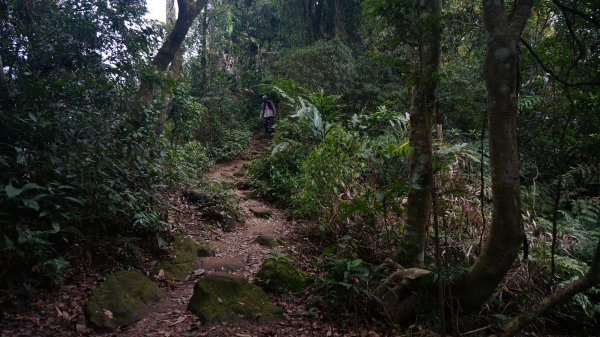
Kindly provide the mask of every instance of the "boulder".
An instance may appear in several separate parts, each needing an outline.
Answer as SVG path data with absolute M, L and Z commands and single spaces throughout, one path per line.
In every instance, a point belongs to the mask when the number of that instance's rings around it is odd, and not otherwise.
M 227 208 L 219 205 L 216 205 L 205 208 L 202 212 L 202 217 L 207 220 L 216 222 L 224 231 L 232 231 L 238 224 L 239 214 L 232 209 Z
M 207 191 L 202 190 L 198 189 L 189 189 L 191 190 L 184 191 L 184 195 L 188 200 L 192 202 L 197 203 L 203 206 L 210 206 L 215 204 L 218 202 L 218 198 L 214 194 Z
M 209 257 L 214 255 L 214 254 L 208 243 L 203 240 L 197 245 L 197 256 L 200 257 Z
M 272 248 L 279 246 L 283 246 L 285 243 L 284 241 L 273 236 L 265 234 L 260 234 L 255 240 L 255 242 L 262 246 Z
M 271 209 L 263 207 L 250 207 L 249 209 L 256 217 L 263 218 L 268 218 L 272 217 L 273 213 Z
M 281 258 L 278 259 L 270 258 L 265 260 L 257 273 L 255 283 L 265 290 L 274 292 L 290 290 L 293 291 L 299 291 L 303 289 L 306 283 L 306 275 L 293 265 L 289 260 Z
M 188 305 L 188 309 L 193 313 L 199 317 L 204 324 L 211 324 L 229 321 L 235 321 L 240 319 L 253 321 L 257 320 L 264 321 L 273 321 L 282 317 L 282 310 L 271 302 L 263 290 L 240 277 L 228 274 L 216 273 L 204 277 L 197 282 L 194 287 L 194 293 Z
M 171 259 L 160 262 L 156 268 L 158 272 L 161 268 L 162 269 L 166 278 L 178 281 L 185 280 L 189 273 L 199 268 L 199 265 L 197 257 L 203 254 L 211 254 L 210 249 L 206 244 L 202 245 L 198 243 L 189 237 L 178 234 L 174 236 L 173 251 L 172 257 Z M 207 253 L 206 249 L 210 250 Z
M 86 316 L 91 326 L 100 331 L 113 331 L 119 327 L 128 325 L 139 319 L 145 310 L 148 304 L 158 301 L 161 296 L 161 291 L 159 287 L 147 278 L 140 271 L 121 271 L 108 276 L 101 286 L 93 290 L 90 298 L 86 304 Z

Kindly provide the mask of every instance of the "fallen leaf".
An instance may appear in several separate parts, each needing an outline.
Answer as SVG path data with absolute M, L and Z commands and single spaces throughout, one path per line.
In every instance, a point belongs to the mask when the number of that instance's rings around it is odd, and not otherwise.
M 160 269 L 157 276 L 160 278 L 164 278 L 165 274 L 164 269 Z

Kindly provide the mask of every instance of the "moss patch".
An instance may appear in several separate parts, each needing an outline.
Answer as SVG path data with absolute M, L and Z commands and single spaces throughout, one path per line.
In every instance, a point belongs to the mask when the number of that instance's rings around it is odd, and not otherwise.
M 121 326 L 125 326 L 139 319 L 147 304 L 158 301 L 161 296 L 161 290 L 156 284 L 149 280 L 140 271 L 120 271 L 109 276 L 101 286 L 93 290 L 91 296 L 86 305 L 86 315 L 91 325 L 98 330 L 107 331 L 112 331 Z
M 264 292 L 258 287 L 245 281 L 244 279 L 233 275 L 232 274 L 210 274 L 198 281 L 195 285 L 193 295 L 188 305 L 188 309 L 199 317 L 204 324 L 212 324 L 227 321 L 233 321 L 241 319 L 251 320 L 272 321 L 282 317 L 282 310 L 271 302 Z
M 229 205 L 217 205 L 213 206 L 207 207 L 202 211 L 202 217 L 206 220 L 212 221 L 217 223 L 224 231 L 231 231 L 235 229 L 238 225 L 241 219 L 241 216 L 237 209 L 237 206 Z
M 285 242 L 282 240 L 272 236 L 264 234 L 260 234 L 256 239 L 255 242 L 262 246 L 268 247 L 271 248 L 285 245 Z
M 172 259 L 160 262 L 156 269 L 157 270 L 164 269 L 165 277 L 178 281 L 184 280 L 190 272 L 199 268 L 199 264 L 197 258 L 201 254 L 201 250 L 202 245 L 200 245 L 191 238 L 181 235 L 175 235 L 175 240 L 173 244 L 173 255 Z
M 298 291 L 302 290 L 306 283 L 306 275 L 300 271 L 289 261 L 285 259 L 275 259 L 271 258 L 264 261 L 256 276 L 256 284 L 267 291 L 286 291 L 284 290 Z
M 198 243 L 197 248 L 197 256 L 200 257 L 208 257 L 213 255 L 213 251 L 212 250 L 206 241 L 202 240 Z

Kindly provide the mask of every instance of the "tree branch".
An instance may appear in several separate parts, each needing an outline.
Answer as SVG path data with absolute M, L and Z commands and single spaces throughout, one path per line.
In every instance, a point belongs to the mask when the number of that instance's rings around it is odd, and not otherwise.
M 555 306 L 565 302 L 573 296 L 590 288 L 600 283 L 600 239 L 596 248 L 595 256 L 592 264 L 584 276 L 545 298 L 529 310 L 524 311 L 523 313 L 512 320 L 504 326 L 502 331 L 498 337 L 510 337 L 515 335 L 535 319 L 543 314 Z
M 533 4 L 533 0 L 518 0 L 515 5 L 514 12 L 510 20 L 509 28 L 509 32 L 515 39 L 519 38 L 523 30 L 530 15 L 532 8 Z
M 536 52 L 534 51 L 532 46 L 527 43 L 523 38 L 520 38 L 520 42 L 522 43 L 535 59 L 540 66 L 553 78 L 557 81 L 565 86 L 569 87 L 592 86 L 600 86 L 600 81 L 596 82 L 597 81 L 581 82 L 569 82 L 563 79 L 552 69 L 547 65 L 544 62 Z
M 179 7 L 179 14 L 173 28 L 154 57 L 152 63 L 157 71 L 162 72 L 166 71 L 169 65 L 173 60 L 178 50 L 180 49 L 190 27 L 195 19 L 206 4 L 207 0 L 177 0 Z M 130 112 L 130 122 L 136 127 L 141 127 L 146 117 L 144 112 L 144 108 L 152 103 L 157 86 L 155 82 L 148 80 L 144 80 L 140 85 L 132 108 Z
M 553 3 L 562 10 L 565 11 L 569 12 L 578 16 L 592 24 L 596 26 L 596 28 L 600 28 L 600 20 L 586 13 L 580 11 L 574 8 L 572 8 L 568 7 L 561 3 L 557 0 L 552 0 Z

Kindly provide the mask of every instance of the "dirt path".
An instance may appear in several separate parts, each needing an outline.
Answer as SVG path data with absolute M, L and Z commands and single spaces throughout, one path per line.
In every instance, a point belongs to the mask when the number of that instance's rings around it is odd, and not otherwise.
M 235 336 L 243 337 L 254 336 L 315 336 L 326 335 L 317 325 L 313 328 L 311 322 L 307 322 L 302 314 L 305 308 L 292 297 L 272 299 L 284 309 L 284 319 L 278 323 L 263 324 L 259 322 L 227 322 L 214 326 L 205 326 L 194 315 L 187 311 L 187 304 L 193 293 L 193 287 L 197 279 L 203 275 L 215 272 L 229 272 L 252 281 L 262 262 L 273 249 L 264 247 L 255 242 L 258 235 L 269 235 L 286 240 L 290 238 L 292 224 L 286 220 L 284 213 L 280 210 L 259 200 L 250 197 L 250 191 L 235 188 L 234 192 L 240 201 L 240 207 L 244 220 L 239 228 L 230 232 L 225 232 L 218 228 L 206 230 L 206 225 L 200 218 L 197 206 L 188 202 L 183 195 L 172 195 L 170 201 L 175 211 L 168 221 L 176 225 L 178 231 L 195 238 L 201 237 L 205 239 L 214 252 L 214 256 L 199 258 L 201 267 L 186 280 L 181 282 L 164 282 L 165 293 L 162 300 L 151 307 L 142 319 L 118 333 L 106 334 L 105 336 Z M 237 182 L 243 180 L 245 169 L 251 159 L 239 159 L 231 162 L 216 165 L 207 175 L 209 179 L 229 183 L 233 186 L 238 186 Z M 254 140 L 250 152 L 255 156 L 269 145 L 264 140 Z M 254 208 L 264 208 L 272 211 L 272 216 L 268 218 L 258 217 L 250 210 Z M 292 245 L 285 248 L 280 248 L 294 254 L 295 250 Z

